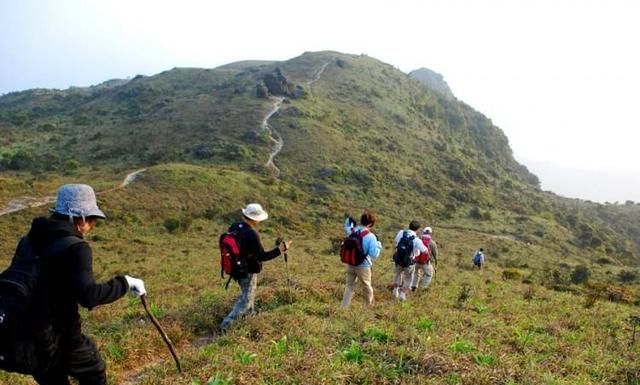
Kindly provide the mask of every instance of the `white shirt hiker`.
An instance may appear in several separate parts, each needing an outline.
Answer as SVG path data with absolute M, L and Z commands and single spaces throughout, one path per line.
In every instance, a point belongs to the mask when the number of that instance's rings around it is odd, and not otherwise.
M 395 247 L 397 248 L 398 245 L 403 236 L 405 231 L 409 233 L 407 234 L 414 237 L 413 242 L 413 248 L 411 256 L 412 261 L 414 259 L 423 252 L 427 252 L 428 248 L 424 244 L 422 241 L 413 230 L 402 230 L 398 232 L 395 238 Z

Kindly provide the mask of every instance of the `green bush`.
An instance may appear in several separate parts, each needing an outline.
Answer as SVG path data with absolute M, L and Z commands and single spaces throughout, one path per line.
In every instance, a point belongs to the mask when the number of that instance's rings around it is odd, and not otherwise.
M 575 284 L 582 284 L 586 283 L 589 279 L 591 272 L 587 267 L 583 265 L 580 265 L 575 267 L 573 271 L 571 272 L 570 277 L 571 282 Z
M 618 273 L 618 278 L 621 282 L 625 283 L 629 283 L 633 282 L 638 278 L 638 274 L 637 271 L 629 270 L 623 270 Z
M 180 220 L 175 218 L 168 218 L 164 220 L 163 224 L 166 229 L 169 233 L 175 233 L 180 227 Z
M 521 280 L 523 276 L 521 272 L 517 270 L 509 269 L 502 271 L 502 278 L 505 280 Z
M 469 211 L 469 217 L 473 218 L 474 219 L 482 219 L 483 217 L 483 215 L 479 207 L 477 206 L 472 206 L 470 210 Z

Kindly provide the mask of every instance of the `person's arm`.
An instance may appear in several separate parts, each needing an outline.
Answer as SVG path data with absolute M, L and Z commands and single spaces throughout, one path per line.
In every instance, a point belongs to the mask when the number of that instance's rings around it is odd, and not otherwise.
M 255 230 L 251 230 L 246 232 L 245 236 L 246 236 L 245 240 L 247 249 L 247 255 L 253 255 L 258 261 L 263 262 L 268 261 L 277 257 L 281 255 L 281 251 L 278 246 L 271 250 L 265 251 L 263 247 L 258 234 Z
M 398 232 L 394 240 L 395 247 L 397 248 L 398 244 L 400 241 L 404 233 L 404 230 L 402 230 Z
M 438 250 L 436 242 L 432 239 L 430 243 L 429 242 L 430 254 L 434 259 L 437 259 L 438 255 Z
M 115 301 L 125 295 L 129 288 L 126 280 L 124 276 L 117 276 L 106 282 L 101 284 L 96 284 L 92 268 L 92 251 L 89 245 L 83 242 L 70 247 L 71 268 L 73 269 L 74 290 L 77 302 L 82 306 L 90 309 L 96 306 L 110 303 Z
M 417 237 L 415 237 L 413 242 L 414 250 L 416 250 L 416 248 L 419 252 L 417 254 L 428 252 L 427 246 L 425 246 L 421 238 Z
M 344 229 L 347 236 L 351 234 L 356 225 L 355 220 L 351 217 L 347 217 L 345 220 L 344 225 Z
M 363 250 L 367 255 L 373 259 L 378 258 L 381 252 L 382 244 L 378 241 L 376 237 L 373 233 L 368 233 L 363 239 Z

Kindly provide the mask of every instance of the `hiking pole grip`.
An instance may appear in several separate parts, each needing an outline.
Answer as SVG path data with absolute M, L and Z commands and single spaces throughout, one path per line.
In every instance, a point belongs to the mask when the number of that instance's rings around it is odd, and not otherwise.
M 179 373 L 182 373 L 181 367 L 179 359 L 169 338 L 157 320 L 150 311 L 148 307 L 146 299 L 146 295 L 142 295 L 140 298 L 143 306 L 149 318 L 162 337 L 165 343 L 169 349 L 172 356 L 175 362 Z

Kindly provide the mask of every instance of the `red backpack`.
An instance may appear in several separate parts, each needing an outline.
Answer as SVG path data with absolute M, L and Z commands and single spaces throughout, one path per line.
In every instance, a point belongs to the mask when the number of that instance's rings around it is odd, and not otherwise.
M 352 233 L 343 240 L 340 247 L 340 253 L 341 261 L 352 266 L 357 266 L 363 263 L 367 255 L 364 251 L 362 246 L 363 238 L 370 232 L 367 228 L 360 231 L 352 230 Z
M 238 232 L 234 231 L 235 232 L 226 232 L 221 235 L 219 240 L 221 273 L 221 277 L 224 278 L 224 273 L 229 276 L 226 286 L 227 288 L 231 278 L 237 279 L 246 277 L 247 273 L 247 266 L 245 258 L 241 255 L 240 244 L 238 237 Z
M 429 236 L 422 236 L 421 239 L 427 250 L 426 252 L 423 252 L 415 258 L 415 262 L 421 264 L 425 264 L 429 263 L 430 259 L 430 250 L 429 245 L 431 241 L 431 237 Z

